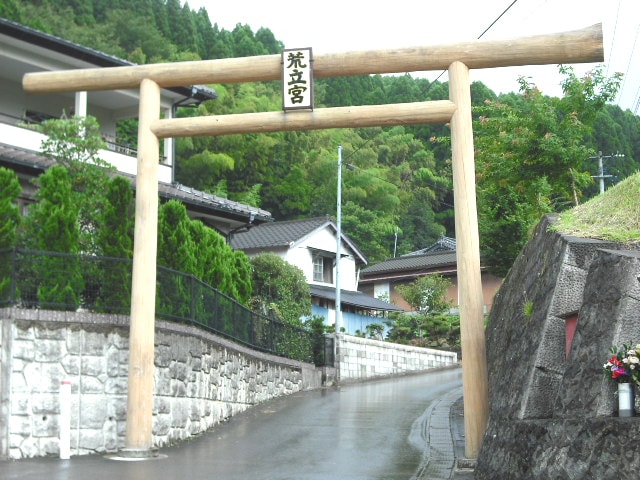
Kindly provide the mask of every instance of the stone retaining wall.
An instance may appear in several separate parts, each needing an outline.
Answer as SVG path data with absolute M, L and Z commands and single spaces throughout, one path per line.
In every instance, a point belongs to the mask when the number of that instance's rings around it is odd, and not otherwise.
M 17 309 L 0 309 L 0 458 L 14 459 L 59 454 L 59 391 L 62 380 L 70 380 L 72 388 L 71 455 L 112 452 L 124 447 L 127 400 L 128 349 L 129 333 L 128 316 Z M 193 437 L 251 406 L 275 397 L 321 386 L 321 372 L 311 365 L 257 352 L 191 326 L 156 321 L 153 438 L 154 445 L 160 447 Z
M 636 479 L 640 468 L 640 417 L 619 418 L 615 398 L 615 385 L 602 374 L 602 367 L 609 355 L 609 347 L 640 340 L 640 250 L 607 242 L 561 235 L 550 228 L 554 218 L 549 216 L 542 221 L 514 264 L 494 302 L 486 332 L 489 387 L 489 420 L 475 471 L 476 480 L 573 478 L 604 479 Z M 567 353 L 567 320 L 577 314 L 577 325 Z
M 455 365 L 458 361 L 456 352 L 450 352 L 390 343 L 381 341 L 345 335 L 338 335 L 337 350 L 337 357 L 340 383 L 365 380 L 377 377 L 402 374 L 421 371 L 439 367 Z

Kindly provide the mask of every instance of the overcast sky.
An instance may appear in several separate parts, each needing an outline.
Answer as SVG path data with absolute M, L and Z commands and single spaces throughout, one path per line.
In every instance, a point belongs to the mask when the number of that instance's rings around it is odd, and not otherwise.
M 368 0 L 326 0 L 313 2 L 273 0 L 188 0 L 189 7 L 196 10 L 203 6 L 208 12 L 212 23 L 231 31 L 237 23 L 249 25 L 254 33 L 261 27 L 269 28 L 287 48 L 313 47 L 314 53 L 336 53 L 350 51 L 433 45 L 477 39 L 511 4 L 510 9 L 484 34 L 483 39 L 499 39 L 575 30 L 601 23 L 604 31 L 605 72 L 610 75 L 616 72 L 625 73 L 623 86 L 615 101 L 624 109 L 630 109 L 639 114 L 640 76 L 640 0 L 515 0 L 449 0 L 390 0 L 383 2 Z M 482 81 L 497 93 L 518 91 L 517 78 L 521 75 L 530 77 L 546 95 L 561 96 L 559 83 L 562 79 L 555 65 L 548 66 L 518 67 L 472 71 L 470 79 Z M 591 69 L 592 65 L 574 65 L 575 72 L 580 76 Z M 413 73 L 433 80 L 442 72 L 431 72 L 423 74 Z M 446 74 L 439 79 L 446 81 Z

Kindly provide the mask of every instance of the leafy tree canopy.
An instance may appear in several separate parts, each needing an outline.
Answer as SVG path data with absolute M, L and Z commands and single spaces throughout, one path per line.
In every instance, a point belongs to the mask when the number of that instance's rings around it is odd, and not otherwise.
M 0 167 L 0 250 L 13 247 L 15 246 L 17 233 L 17 228 L 20 223 L 20 213 L 15 203 L 20 193 L 21 189 L 19 182 L 14 172 L 3 167 Z
M 268 315 L 290 324 L 303 327 L 303 318 L 311 315 L 311 298 L 309 286 L 302 270 L 272 253 L 262 253 L 250 259 L 253 288 L 253 295 L 250 302 L 251 306 Z
M 594 152 L 585 142 L 600 111 L 615 97 L 620 81 L 619 75 L 608 78 L 603 75 L 601 66 L 580 80 L 570 68 L 560 67 L 560 72 L 566 76 L 563 82 L 564 96 L 560 98 L 544 96 L 530 81 L 520 78 L 521 95 L 500 101 L 489 101 L 474 110 L 478 116 L 475 123 L 476 161 L 478 182 L 479 223 L 484 260 L 498 273 L 505 274 L 528 237 L 528 233 L 544 213 L 562 210 L 579 203 L 583 191 L 592 181 L 590 173 L 585 167 L 585 162 Z
M 46 136 L 41 145 L 41 152 L 67 170 L 72 186 L 72 201 L 77 206 L 80 235 L 80 251 L 84 253 L 100 254 L 99 250 L 95 243 L 97 238 L 95 232 L 99 229 L 100 217 L 105 206 L 105 196 L 95 192 L 106 192 L 109 179 L 109 173 L 116 170 L 101 159 L 98 154 L 105 146 L 100 134 L 99 125 L 95 117 L 87 116 L 48 120 L 40 124 L 40 129 Z

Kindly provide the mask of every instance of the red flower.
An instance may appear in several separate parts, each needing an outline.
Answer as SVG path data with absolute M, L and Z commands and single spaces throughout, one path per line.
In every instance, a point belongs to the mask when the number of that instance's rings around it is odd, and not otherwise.
M 617 367 L 622 366 L 622 364 L 617 358 L 614 354 L 608 361 L 608 362 Z
M 626 372 L 624 368 L 618 366 L 617 368 L 612 369 L 612 378 L 615 379 L 626 376 Z

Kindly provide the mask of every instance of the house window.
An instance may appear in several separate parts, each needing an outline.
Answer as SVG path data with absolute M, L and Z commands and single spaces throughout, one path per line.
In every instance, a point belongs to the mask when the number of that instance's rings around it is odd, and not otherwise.
M 333 260 L 332 258 L 320 255 L 314 255 L 313 260 L 313 280 L 317 282 L 329 283 L 333 283 Z

